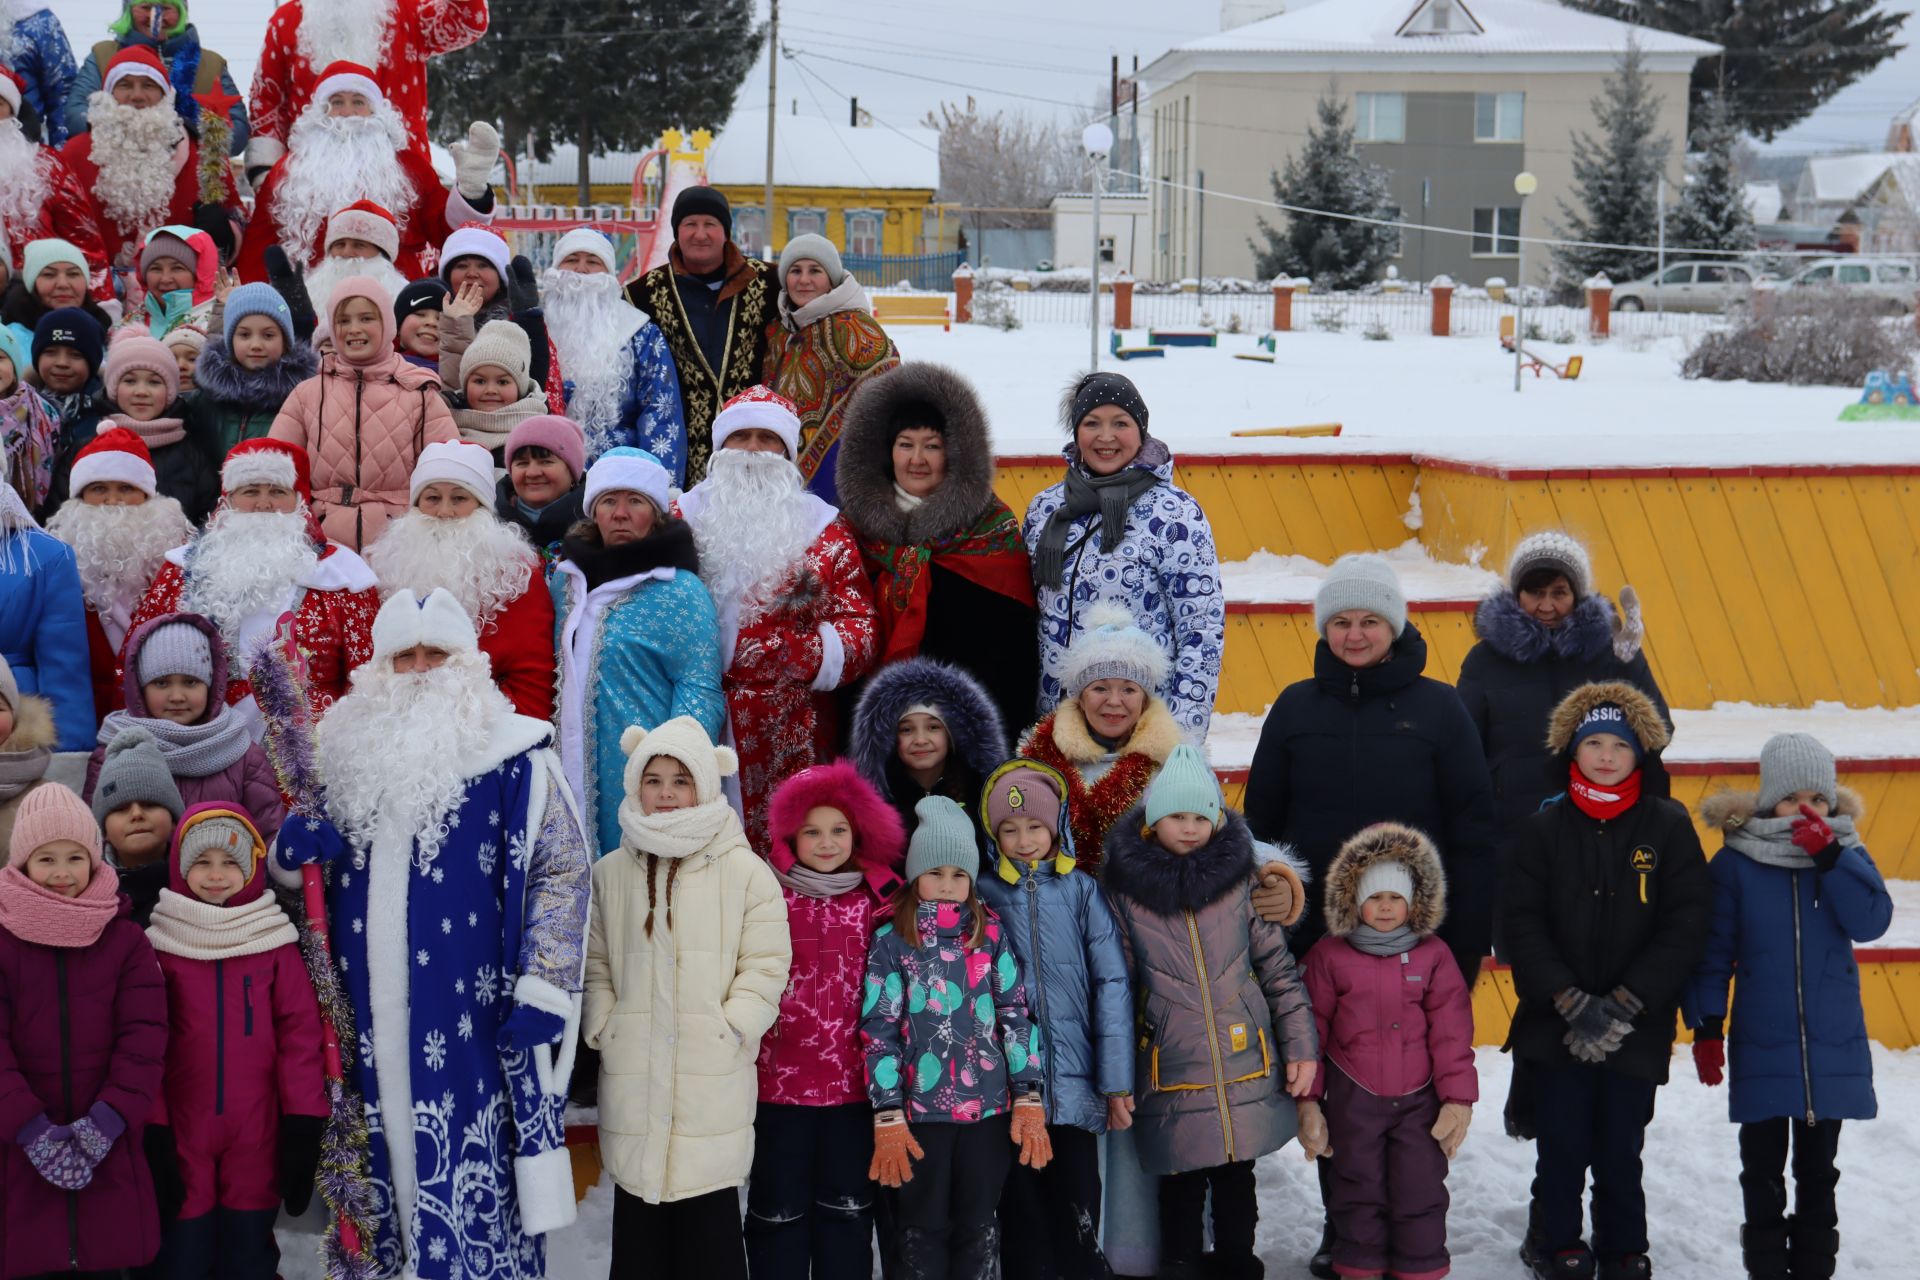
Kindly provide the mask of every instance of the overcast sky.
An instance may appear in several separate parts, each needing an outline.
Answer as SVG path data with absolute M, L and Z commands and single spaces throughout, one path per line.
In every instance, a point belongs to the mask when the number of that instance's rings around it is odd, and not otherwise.
M 780 110 L 844 119 L 848 94 L 888 124 L 912 125 L 945 100 L 962 100 L 970 93 L 987 105 L 1060 115 L 1106 92 L 1110 55 L 1121 55 L 1123 72 L 1137 53 L 1143 66 L 1175 42 L 1218 29 L 1219 5 L 1211 0 L 849 0 L 782 0 L 781 42 L 792 54 L 780 62 L 778 89 Z M 1914 22 L 1905 52 L 1836 97 L 1813 117 L 1782 137 L 1775 150 L 1877 149 L 1884 140 L 1888 119 L 1920 94 L 1920 21 Z M 245 94 L 273 0 L 192 0 L 191 13 L 206 45 L 227 57 Z M 58 0 L 53 5 L 77 50 L 92 44 L 119 10 L 119 0 Z M 740 107 L 761 110 L 768 94 L 764 56 L 741 90 Z M 1890 0 L 1890 7 L 1920 10 L 1920 0 Z

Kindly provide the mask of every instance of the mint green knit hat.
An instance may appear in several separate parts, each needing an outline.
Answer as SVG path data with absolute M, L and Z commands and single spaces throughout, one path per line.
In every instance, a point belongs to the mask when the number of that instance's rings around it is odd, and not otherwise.
M 1218 828 L 1222 814 L 1222 798 L 1218 783 L 1201 752 L 1190 744 L 1182 743 L 1173 749 L 1162 768 L 1149 785 L 1145 795 L 1145 822 L 1149 826 L 1174 813 L 1193 813 L 1206 817 Z

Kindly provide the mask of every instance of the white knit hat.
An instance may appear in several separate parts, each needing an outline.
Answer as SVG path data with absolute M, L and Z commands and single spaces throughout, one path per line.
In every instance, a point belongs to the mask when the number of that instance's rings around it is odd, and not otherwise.
M 721 797 L 721 778 L 735 774 L 738 768 L 738 757 L 731 748 L 714 745 L 698 721 L 683 715 L 669 720 L 650 731 L 638 725 L 628 727 L 621 736 L 620 746 L 627 759 L 623 774 L 623 783 L 627 799 L 622 805 L 635 804 L 646 764 L 653 758 L 664 755 L 680 761 L 694 780 L 697 804 L 709 803 Z
M 440 258 L 440 276 L 445 281 L 452 264 L 461 257 L 478 256 L 489 262 L 502 277 L 503 287 L 509 268 L 511 253 L 509 246 L 499 235 L 483 226 L 471 225 L 454 230 L 442 248 Z
M 758 428 L 774 432 L 783 441 L 788 459 L 797 460 L 801 424 L 794 405 L 790 400 L 764 385 L 754 385 L 730 398 L 713 420 L 711 431 L 712 448 L 716 451 L 724 447 L 726 439 L 739 431 Z
M 1384 557 L 1369 552 L 1343 555 L 1335 561 L 1316 593 L 1314 615 L 1315 629 L 1324 636 L 1328 623 L 1335 615 L 1359 608 L 1386 620 L 1396 638 L 1405 630 L 1407 609 L 1404 593 L 1396 573 Z
M 602 495 L 617 491 L 632 491 L 647 497 L 664 514 L 669 509 L 671 477 L 661 462 L 647 451 L 627 446 L 621 446 L 607 451 L 588 468 L 583 499 L 583 511 L 588 519 L 592 519 L 595 506 Z
M 573 253 L 583 251 L 591 253 L 602 261 L 610 273 L 618 270 L 615 247 L 609 238 L 593 228 L 584 226 L 574 228 L 559 238 L 554 245 L 551 260 L 556 266 Z
M 1397 894 L 1411 905 L 1414 892 L 1413 878 L 1407 865 L 1395 859 L 1383 859 L 1373 863 L 1361 874 L 1355 893 L 1355 910 L 1376 893 L 1388 892 Z
M 410 478 L 409 505 L 415 504 L 425 487 L 438 482 L 453 483 L 467 490 L 485 507 L 493 503 L 496 487 L 491 451 L 482 446 L 458 441 L 429 443 L 421 452 Z
M 1071 642 L 1065 655 L 1060 676 L 1061 687 L 1068 698 L 1077 698 L 1088 685 L 1103 679 L 1126 679 L 1142 687 L 1149 695 L 1160 696 L 1171 666 L 1165 650 L 1134 623 L 1133 616 L 1127 609 L 1109 600 L 1092 605 L 1086 613 L 1087 629 Z
M 1592 568 L 1588 552 L 1578 540 L 1563 531 L 1547 530 L 1528 535 L 1517 544 L 1509 560 L 1507 579 L 1509 589 L 1517 593 L 1521 579 L 1536 569 L 1551 569 L 1566 575 L 1576 600 L 1587 598 L 1592 592 Z
M 411 589 L 403 589 L 387 600 L 377 615 L 372 628 L 373 663 L 385 663 L 396 655 L 422 645 L 452 653 L 477 651 L 477 637 L 469 613 L 449 591 L 439 587 L 422 603 Z

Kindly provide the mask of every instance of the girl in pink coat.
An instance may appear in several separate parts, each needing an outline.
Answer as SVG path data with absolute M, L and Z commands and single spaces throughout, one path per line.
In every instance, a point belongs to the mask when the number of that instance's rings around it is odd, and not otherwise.
M 1327 933 L 1306 955 L 1304 973 L 1325 1062 L 1299 1106 L 1301 1144 L 1308 1157 L 1332 1160 L 1327 1205 L 1335 1227 L 1334 1267 L 1341 1276 L 1433 1280 L 1448 1274 L 1446 1166 L 1464 1140 L 1478 1092 L 1473 1056 L 1471 996 L 1449 948 L 1434 935 L 1444 918 L 1446 885 L 1438 850 L 1424 833 L 1385 822 L 1362 830 L 1345 844 L 1328 870 L 1323 892 Z
M 162 1098 L 153 1123 L 171 1127 L 180 1178 L 179 1218 L 167 1229 L 170 1274 L 182 1277 L 215 1275 L 273 1280 L 279 1257 L 272 1230 L 280 1204 L 296 1215 L 309 1206 L 327 1104 L 324 1088 L 318 1002 L 299 949 L 296 928 L 266 889 L 265 844 L 244 810 L 233 804 L 209 803 L 189 807 L 175 830 L 170 856 L 169 883 L 154 910 L 148 934 L 166 981 L 171 1030 Z
M 906 837 L 899 815 L 848 761 L 837 761 L 799 771 L 774 791 L 769 808 L 769 862 L 782 886 L 792 944 L 792 966 L 776 1024 L 762 1040 L 758 1063 L 759 1098 L 745 1232 L 753 1278 L 866 1276 L 871 1273 L 872 1186 L 867 1174 L 872 1152 L 872 1109 L 868 1103 L 860 1024 L 866 955 L 881 907 L 898 887 Z
M 312 507 L 329 539 L 357 552 L 373 543 L 389 520 L 406 512 L 413 467 L 427 444 L 458 439 L 458 429 L 433 373 L 408 363 L 396 350 L 392 299 L 377 281 L 353 276 L 336 286 L 327 302 L 324 319 L 330 327 L 332 345 L 317 376 L 299 384 L 288 398 L 267 434 L 306 450 L 311 463 Z

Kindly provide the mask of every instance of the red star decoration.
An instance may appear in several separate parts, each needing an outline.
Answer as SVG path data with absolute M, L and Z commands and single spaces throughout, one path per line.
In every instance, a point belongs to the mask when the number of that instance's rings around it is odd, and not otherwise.
M 220 118 L 227 118 L 233 107 L 243 101 L 241 97 L 227 94 L 217 86 L 207 92 L 194 94 L 193 98 L 202 108 Z

